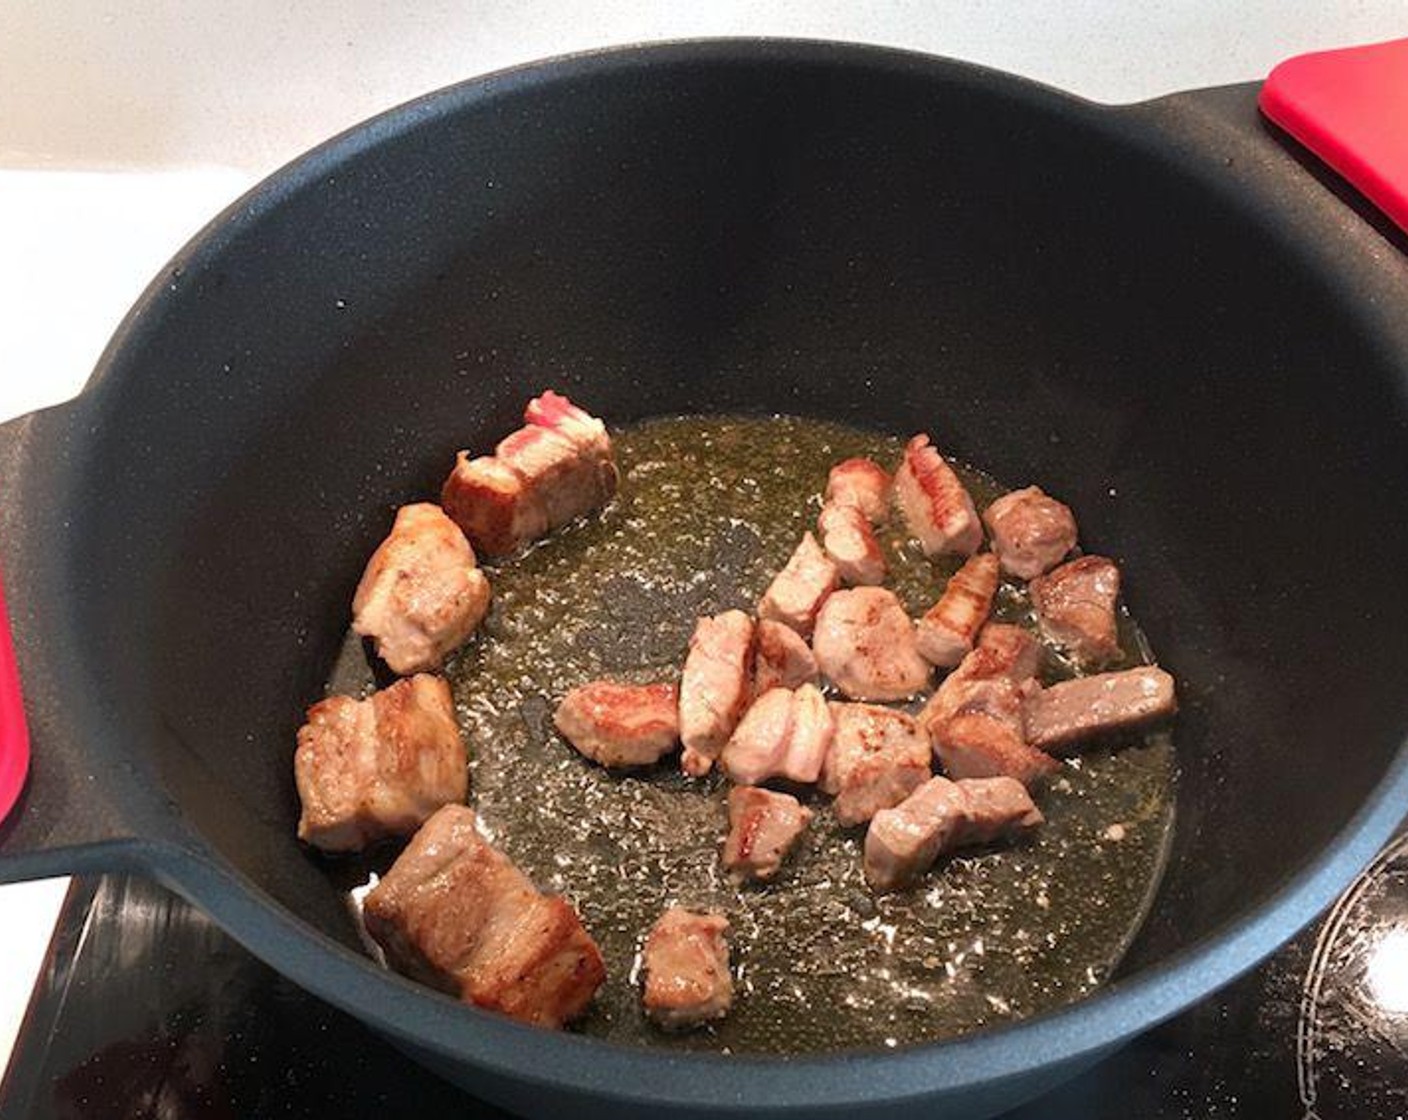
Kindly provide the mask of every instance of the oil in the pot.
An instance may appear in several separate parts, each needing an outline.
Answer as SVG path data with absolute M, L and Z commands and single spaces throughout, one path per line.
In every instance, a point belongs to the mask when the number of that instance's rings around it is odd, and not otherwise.
M 1156 884 L 1172 819 L 1174 755 L 1167 735 L 1147 736 L 1072 759 L 1038 801 L 1048 821 L 1025 843 L 970 851 L 942 861 L 912 890 L 876 898 L 860 873 L 863 830 L 839 827 L 822 796 L 803 795 L 816 814 L 801 847 L 771 885 L 737 886 L 720 869 L 726 782 L 684 779 L 674 757 L 640 774 L 610 773 L 580 757 L 553 733 L 552 707 L 569 688 L 602 677 L 639 681 L 676 680 L 696 617 L 738 606 L 748 611 L 816 517 L 828 468 L 841 458 L 863 454 L 892 465 L 903 444 L 891 437 L 806 419 L 694 417 L 651 421 L 613 434 L 623 482 L 612 506 L 502 563 L 487 566 L 495 598 L 484 627 L 448 669 L 471 758 L 471 801 L 494 840 L 539 886 L 570 897 L 605 954 L 609 976 L 578 1030 L 622 1042 L 744 1053 L 792 1053 L 899 1046 L 961 1034 L 1067 1003 L 1101 983 L 1137 929 Z M 661 1033 L 645 1020 L 639 1006 L 639 946 L 653 920 L 670 904 L 720 910 L 730 919 L 737 995 L 731 1015 L 714 1026 L 684 1036 Z M 956 563 L 931 563 L 907 542 L 898 519 L 882 533 L 893 586 L 915 616 L 932 604 Z M 1030 608 L 1021 585 L 1003 585 L 996 608 L 999 618 L 1030 624 Z M 1121 633 L 1129 665 L 1148 659 L 1142 638 L 1127 618 Z M 962 470 L 980 507 L 1000 491 L 991 479 Z M 334 683 L 344 691 L 359 684 L 356 648 Z M 1071 667 L 1051 657 L 1047 677 L 1069 676 Z

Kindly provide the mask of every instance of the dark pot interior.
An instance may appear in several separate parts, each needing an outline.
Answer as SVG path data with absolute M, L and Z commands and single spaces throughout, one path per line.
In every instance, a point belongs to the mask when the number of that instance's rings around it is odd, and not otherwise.
M 904 433 L 918 429 L 1014 486 L 1036 480 L 1078 510 L 1084 543 L 1122 561 L 1130 605 L 1181 688 L 1179 817 L 1164 883 L 1126 972 L 1197 945 L 1259 907 L 1331 843 L 1390 768 L 1408 721 L 1408 599 L 1398 591 L 1408 552 L 1404 356 L 1368 327 L 1359 298 L 1258 195 L 1213 188 L 1205 158 L 1150 140 L 1151 123 L 958 67 L 879 53 L 841 65 L 831 49 L 680 50 L 563 66 L 548 80 L 517 73 L 438 96 L 326 149 L 242 205 L 179 261 L 107 358 L 59 461 L 25 476 L 30 542 L 13 555 L 22 663 L 47 674 L 32 690 L 39 747 L 84 723 L 148 796 L 134 811 L 234 866 L 251 887 L 336 941 L 356 946 L 341 896 L 297 844 L 290 753 L 304 706 L 319 694 L 346 625 L 352 587 L 394 504 L 435 493 L 457 447 L 487 448 L 542 386 L 562 388 L 614 423 L 693 410 L 801 413 Z M 57 626 L 64 650 L 35 652 Z

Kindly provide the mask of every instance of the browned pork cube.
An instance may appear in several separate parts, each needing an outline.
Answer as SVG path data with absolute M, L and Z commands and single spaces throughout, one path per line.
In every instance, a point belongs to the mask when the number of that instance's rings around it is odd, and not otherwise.
M 525 413 L 526 425 L 501 441 L 493 455 L 471 459 L 466 451 L 459 454 L 455 468 L 442 488 L 442 505 L 476 547 L 489 554 L 506 554 L 610 500 L 620 480 L 604 425 L 563 397 L 550 391 L 530 402 Z
M 979 633 L 972 664 L 974 673 L 985 676 L 1005 675 L 1016 681 L 1022 681 L 1035 676 L 1041 664 L 1042 650 L 1040 644 L 1030 632 L 1016 625 L 989 622 Z
M 481 552 L 491 555 L 510 553 L 522 544 L 547 534 L 548 525 L 544 506 L 528 497 L 528 484 L 518 471 L 493 456 L 470 457 L 467 451 L 459 451 L 453 470 L 442 487 L 441 503 L 446 512 Z
M 833 702 L 830 706 L 836 730 L 820 776 L 820 789 L 835 797 L 833 809 L 839 822 L 849 825 L 869 820 L 877 811 L 899 803 L 931 774 L 931 752 L 928 738 L 914 718 L 895 710 L 871 705 Z
M 730 791 L 728 799 L 729 832 L 725 843 L 723 861 L 726 868 L 740 879 L 768 880 L 775 876 L 784 861 L 797 844 L 812 816 L 812 812 L 790 795 L 750 786 L 737 786 Z
M 813 650 L 819 669 L 846 697 L 863 700 L 890 701 L 905 699 L 927 687 L 932 669 L 918 651 L 915 628 L 895 594 L 884 588 L 864 587 L 834 592 L 822 606 L 813 641 Z
M 1077 542 L 1077 526 L 1070 508 L 1045 494 L 1039 487 L 1031 486 L 1005 495 L 992 503 L 984 513 L 984 518 L 992 537 L 992 549 L 998 556 L 1004 570 L 1020 578 L 1029 580 L 1044 573 L 1060 562 Z
M 753 701 L 720 754 L 719 765 L 733 782 L 750 784 L 757 783 L 774 773 L 776 766 L 784 756 L 792 731 L 794 695 L 791 690 L 775 688 Z
M 741 611 L 732 610 L 710 618 L 699 618 L 691 640 L 680 683 L 679 702 L 680 735 L 684 748 L 680 764 L 685 773 L 697 777 L 707 774 L 737 725 L 751 699 L 751 681 L 753 669 L 753 620 Z
M 973 649 L 976 636 L 987 620 L 999 581 L 999 562 L 993 553 L 980 553 L 973 556 L 950 578 L 940 599 L 917 623 L 918 650 L 933 665 L 946 668 L 954 667 Z
M 405 675 L 438 668 L 447 656 L 467 640 L 487 612 L 491 589 L 464 534 L 439 507 L 428 502 L 404 506 L 397 512 L 391 533 L 372 554 L 353 599 L 353 630 L 373 641 L 378 655 L 396 674 Z
M 554 723 L 559 731 L 579 753 L 607 767 L 635 767 L 652 765 L 675 747 L 679 738 L 678 695 L 675 686 L 668 684 L 635 685 L 606 681 L 596 681 L 570 690 L 555 710 Z
M 528 425 L 552 430 L 570 440 L 585 456 L 599 460 L 609 460 L 612 455 L 611 443 L 604 423 L 574 404 L 566 397 L 551 390 L 547 390 L 538 397 L 531 400 L 525 408 L 524 421 Z
M 899 805 L 876 813 L 869 826 L 864 846 L 863 867 L 867 881 L 877 891 L 897 890 L 921 876 L 941 854 L 964 845 L 989 843 L 1005 835 L 1032 829 L 1044 819 L 1021 783 L 1007 776 L 955 782 L 936 776 L 920 786 Z
M 963 822 L 965 798 L 958 784 L 943 777 L 933 777 L 918 785 L 901 803 L 877 812 L 869 822 L 863 849 L 863 873 L 872 889 L 881 893 L 896 890 L 920 877 L 932 864 L 941 852 L 954 846 Z
M 785 752 L 776 770 L 778 776 L 797 783 L 808 784 L 817 782 L 833 741 L 834 723 L 827 702 L 819 689 L 812 685 L 805 685 L 793 691 L 792 726 Z
M 893 483 L 891 477 L 879 464 L 864 458 L 853 458 L 842 461 L 831 468 L 824 496 L 825 504 L 856 507 L 874 525 L 886 519 Z
M 931 737 L 934 752 L 949 777 L 963 780 L 1007 775 L 1031 786 L 1056 770 L 1059 763 L 1027 742 L 1023 713 L 1024 696 L 1037 688 L 1034 676 L 1039 664 L 1040 648 L 1034 637 L 1019 627 L 991 623 L 981 630 L 976 648 L 945 678 L 918 717 Z
M 1036 786 L 1059 769 L 1057 760 L 1027 742 L 1020 718 L 1021 706 L 1020 696 L 1010 682 L 984 681 L 972 695 L 969 703 L 947 722 L 931 733 L 935 754 L 946 774 L 955 779 L 976 779 L 1003 776 L 1011 777 L 1026 786 Z
M 541 508 L 546 531 L 551 531 L 606 503 L 614 493 L 618 480 L 613 463 L 592 456 L 556 430 L 528 425 L 502 439 L 495 449 L 495 458 L 517 472 L 524 480 L 523 499 Z
M 821 606 L 839 584 L 839 571 L 810 532 L 806 534 L 786 565 L 773 580 L 759 602 L 758 615 L 760 619 L 776 621 L 788 626 L 805 638 L 811 635 Z
M 732 1004 L 733 989 L 728 946 L 724 936 L 730 925 L 724 917 L 710 913 L 696 913 L 678 907 L 667 909 L 650 931 L 642 957 L 645 977 L 643 1002 L 647 1015 L 663 1028 L 674 1030 L 690 1028 L 724 1016 Z
M 863 512 L 856 506 L 829 503 L 824 505 L 818 520 L 818 531 L 823 549 L 835 565 L 841 582 L 851 585 L 877 585 L 883 583 L 887 572 L 886 563 L 870 523 Z
M 1024 710 L 1027 735 L 1031 743 L 1045 750 L 1063 751 L 1084 739 L 1135 729 L 1170 716 L 1176 711 L 1174 680 L 1168 673 L 1153 665 L 1073 679 L 1040 690 L 1027 697 Z
M 1042 631 L 1054 643 L 1064 648 L 1082 664 L 1097 664 L 1118 658 L 1121 654 L 1117 632 L 1116 605 L 1120 590 L 1120 571 L 1113 561 L 1100 556 L 1084 556 L 1054 568 L 1049 574 L 1031 580 L 1030 591 Z
M 920 713 L 920 721 L 930 727 L 941 724 L 953 716 L 973 694 L 975 682 L 1003 680 L 1020 687 L 1033 678 L 1040 665 L 1041 647 L 1035 638 L 1021 627 L 1000 623 L 988 623 L 980 632 L 974 650 L 967 654 L 956 668 L 945 677 Z
M 833 725 L 826 701 L 814 685 L 804 685 L 795 690 L 775 688 L 756 700 L 746 713 L 721 754 L 720 765 L 731 781 L 755 786 L 775 776 L 799 783 L 811 783 L 817 781 L 832 741 Z
M 1044 823 L 1044 818 L 1023 784 L 1007 776 L 957 781 L 966 798 L 966 810 L 964 824 L 956 841 L 960 845 L 984 845 Z
M 971 555 L 982 545 L 982 527 L 970 496 L 958 477 L 931 442 L 928 435 L 920 434 L 910 440 L 895 476 L 895 492 L 910 532 L 918 541 L 927 557 L 944 554 Z
M 765 618 L 757 623 L 755 633 L 755 666 L 753 693 L 757 697 L 776 687 L 792 689 L 814 682 L 817 676 L 817 666 L 812 652 L 805 639 L 788 626 Z
M 426 674 L 401 680 L 361 701 L 345 696 L 331 697 L 312 706 L 299 733 L 294 762 L 296 784 L 303 807 L 297 835 L 309 844 L 330 852 L 355 851 L 380 838 L 409 835 L 444 804 L 464 801 L 468 788 L 467 758 L 455 720 L 449 687 L 444 680 Z
M 606 976 L 601 954 L 567 900 L 538 892 L 528 878 L 478 833 L 474 812 L 463 805 L 444 806 L 427 821 L 376 887 L 365 897 L 365 926 L 395 969 L 470 1003 L 536 1025 L 557 1028 L 581 1014 Z

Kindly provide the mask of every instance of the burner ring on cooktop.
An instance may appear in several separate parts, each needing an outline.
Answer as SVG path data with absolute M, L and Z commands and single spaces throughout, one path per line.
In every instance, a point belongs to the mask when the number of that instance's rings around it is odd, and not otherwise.
M 1362 1117 L 1400 1115 L 1408 1108 L 1408 837 L 1405 833 L 1385 848 L 1332 908 L 1321 929 L 1304 980 L 1296 1039 L 1297 1082 L 1307 1120 L 1358 1120 Z

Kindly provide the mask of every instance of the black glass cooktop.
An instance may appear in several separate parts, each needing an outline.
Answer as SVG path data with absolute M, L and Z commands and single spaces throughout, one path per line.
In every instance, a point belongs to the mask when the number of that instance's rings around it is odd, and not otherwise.
M 194 909 L 148 881 L 122 876 L 74 881 L 0 1096 L 0 1117 L 50 1120 L 243 1120 L 250 1117 L 309 1118 L 375 1116 L 380 1120 L 497 1117 L 506 1115 L 425 1072 L 355 1020 L 306 994 L 249 955 Z M 1272 1117 L 1359 1120 L 1408 1116 L 1408 831 L 1403 832 L 1318 923 L 1257 971 L 1209 1001 L 1137 1040 L 1083 1076 L 1011 1114 L 1005 1120 Z

